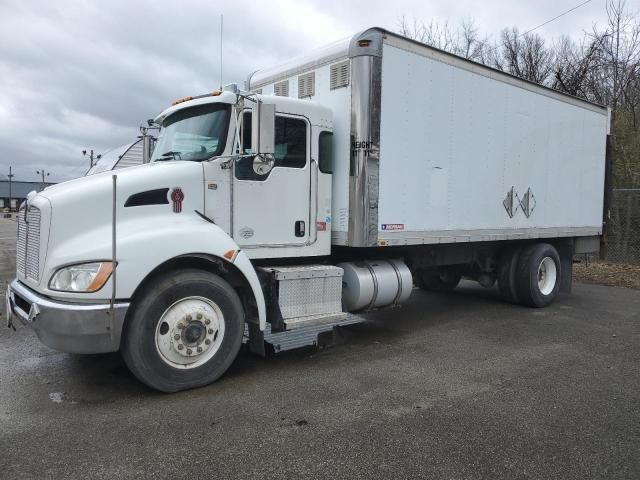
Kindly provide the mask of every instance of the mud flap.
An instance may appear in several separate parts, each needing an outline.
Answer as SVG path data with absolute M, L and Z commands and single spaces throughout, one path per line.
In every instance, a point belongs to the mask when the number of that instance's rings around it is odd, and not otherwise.
M 249 347 L 249 351 L 260 356 L 265 357 L 266 355 L 266 351 L 264 337 L 264 333 L 260 329 L 258 324 L 252 323 L 248 324 Z
M 561 279 L 560 289 L 559 292 L 568 294 L 572 292 L 573 276 L 573 265 L 574 247 L 573 240 L 564 244 L 556 246 L 560 257 Z

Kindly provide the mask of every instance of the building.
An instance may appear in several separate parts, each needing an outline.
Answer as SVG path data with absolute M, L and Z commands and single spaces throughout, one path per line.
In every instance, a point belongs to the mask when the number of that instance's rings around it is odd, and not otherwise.
M 10 205 L 12 210 L 16 210 L 20 203 L 25 200 L 29 192 L 34 191 L 41 191 L 44 187 L 55 184 L 51 183 L 16 181 L 0 180 L 0 209 L 7 209 Z

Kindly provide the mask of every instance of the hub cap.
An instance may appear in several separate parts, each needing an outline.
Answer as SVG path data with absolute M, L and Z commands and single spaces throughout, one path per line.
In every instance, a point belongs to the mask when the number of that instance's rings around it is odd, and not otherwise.
M 538 287 L 540 292 L 544 295 L 549 295 L 554 290 L 557 279 L 557 272 L 556 265 L 553 259 L 549 257 L 544 257 L 541 262 L 538 269 Z
M 171 305 L 163 314 L 156 328 L 155 341 L 157 350 L 162 360 L 172 367 L 188 369 L 197 367 L 205 363 L 212 358 L 220 347 L 224 336 L 225 326 L 223 314 L 217 304 L 208 298 L 200 297 L 186 297 Z

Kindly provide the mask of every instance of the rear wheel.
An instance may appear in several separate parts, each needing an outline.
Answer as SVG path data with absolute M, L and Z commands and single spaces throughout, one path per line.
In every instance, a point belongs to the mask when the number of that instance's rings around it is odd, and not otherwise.
M 517 289 L 517 272 L 518 262 L 522 249 L 521 247 L 516 246 L 514 247 L 509 247 L 502 252 L 498 261 L 498 285 L 502 297 L 506 302 L 519 304 Z
M 199 270 L 182 270 L 159 277 L 147 286 L 136 303 L 123 333 L 122 352 L 125 362 L 136 377 L 149 386 L 160 391 L 171 392 L 202 386 L 213 382 L 225 372 L 234 360 L 241 346 L 244 326 L 244 311 L 239 297 L 233 288 L 219 276 Z
M 524 248 L 518 261 L 517 276 L 517 293 L 521 304 L 533 307 L 543 307 L 552 303 L 557 296 L 560 288 L 561 268 L 559 255 L 557 251 L 551 244 L 539 243 Z
M 416 271 L 415 280 L 415 285 L 422 289 L 440 292 L 450 291 L 456 288 L 462 277 L 462 275 L 459 269 L 454 267 L 439 267 L 436 269 L 427 269 Z

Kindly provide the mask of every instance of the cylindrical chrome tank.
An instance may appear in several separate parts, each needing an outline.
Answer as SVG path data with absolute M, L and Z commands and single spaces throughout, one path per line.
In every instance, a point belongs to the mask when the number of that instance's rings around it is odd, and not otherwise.
M 382 307 L 403 302 L 409 297 L 413 287 L 413 279 L 409 269 L 402 260 L 394 259 L 390 260 L 368 260 L 356 262 L 347 262 L 336 265 L 344 270 L 342 296 L 344 308 L 349 312 L 353 312 L 365 309 Z

